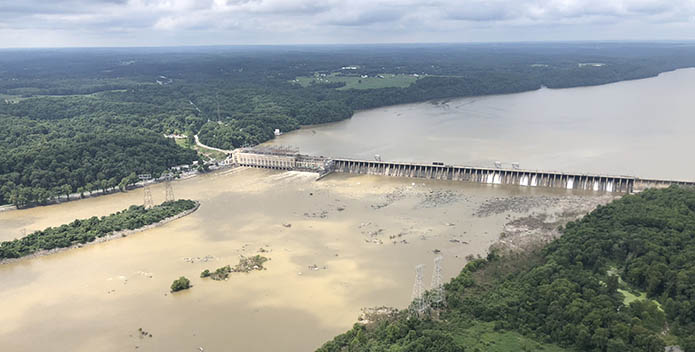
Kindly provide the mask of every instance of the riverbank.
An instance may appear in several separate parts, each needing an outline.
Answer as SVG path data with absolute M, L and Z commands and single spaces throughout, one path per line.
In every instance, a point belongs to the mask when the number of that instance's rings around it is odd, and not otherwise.
M 0 265 L 41 257 L 77 248 L 81 248 L 90 245 L 110 241 L 119 238 L 123 238 L 136 233 L 162 226 L 168 223 L 191 214 L 200 208 L 200 202 L 195 201 L 195 206 L 191 209 L 185 211 L 176 215 L 166 218 L 158 222 L 154 223 L 135 229 L 129 230 L 115 231 L 109 234 L 100 237 L 96 237 L 92 242 L 74 244 L 68 247 L 56 248 L 49 250 L 42 250 L 17 258 L 8 258 L 0 259 Z
M 28 209 L 38 207 L 61 204 L 71 202 L 121 193 L 125 193 L 129 191 L 145 187 L 145 181 L 141 181 L 128 186 L 125 191 L 120 191 L 117 187 L 113 187 L 106 190 L 95 190 L 88 194 L 72 193 L 68 199 L 63 195 L 57 197 L 49 200 L 45 203 L 47 204 L 30 206 L 29 207 L 17 208 L 15 205 L 9 204 L 0 205 L 0 213 L 11 211 Z M 184 180 L 201 175 L 201 171 L 193 170 L 181 174 L 176 180 Z M 161 184 L 167 180 L 163 178 L 149 181 L 147 185 Z M 229 168 L 233 168 L 234 166 L 221 165 L 216 168 L 209 171 L 209 173 Z
M 442 254 L 442 281 L 456 276 L 471 257 L 484 256 L 509 222 L 535 213 L 560 212 L 568 204 L 592 201 L 596 193 L 382 176 L 333 174 L 315 183 L 316 174 L 239 167 L 229 171 L 210 173 L 175 183 L 174 190 L 177 197 L 198 200 L 202 205 L 195 214 L 121 241 L 112 241 L 39 258 L 0 266 L 3 288 L 0 299 L 9 308 L 2 312 L 9 323 L 0 327 L 0 343 L 11 350 L 34 350 L 55 349 L 79 351 L 99 350 L 110 351 L 134 350 L 136 344 L 141 351 L 190 349 L 263 351 L 274 350 L 297 352 L 309 351 L 352 326 L 361 308 L 385 305 L 406 307 L 411 298 L 415 265 L 426 264 L 424 282 L 429 285 L 433 259 Z M 142 200 L 142 190 L 0 215 L 0 227 L 16 234 L 21 228 L 36 229 L 62 225 L 76 219 L 110 214 Z M 258 253 L 272 257 L 272 269 L 230 277 L 228 281 L 212 282 L 198 277 L 203 270 L 216 268 Z M 168 294 L 172 279 L 187 276 L 196 289 L 174 295 Z M 151 188 L 155 204 L 164 200 L 164 187 L 160 184 Z M 155 336 L 144 341 L 136 337 L 139 326 Z M 64 330 L 49 323 L 54 316 L 64 317 Z M 270 334 L 281 337 L 272 341 L 261 338 Z M 104 320 L 105 314 L 115 319 Z

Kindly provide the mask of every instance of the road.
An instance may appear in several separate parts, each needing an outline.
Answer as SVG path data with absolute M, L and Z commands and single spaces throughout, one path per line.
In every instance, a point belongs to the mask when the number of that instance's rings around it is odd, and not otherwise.
M 204 148 L 221 152 L 226 153 L 231 153 L 234 151 L 232 150 L 226 150 L 213 147 L 205 145 L 200 142 L 197 134 L 195 135 L 194 136 L 195 142 L 197 146 Z

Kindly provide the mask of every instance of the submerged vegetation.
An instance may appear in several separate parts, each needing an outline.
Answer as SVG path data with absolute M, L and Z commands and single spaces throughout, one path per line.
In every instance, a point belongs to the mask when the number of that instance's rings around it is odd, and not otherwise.
M 171 292 L 175 292 L 190 288 L 191 287 L 190 282 L 191 281 L 184 276 L 182 276 L 178 279 L 174 280 L 170 288 L 171 288 Z
M 229 265 L 224 266 L 217 269 L 213 272 L 211 272 L 207 269 L 200 273 L 200 277 L 204 278 L 208 277 L 218 281 L 227 279 L 232 272 L 243 272 L 247 273 L 256 270 L 265 270 L 263 264 L 270 259 L 260 255 L 254 255 L 256 256 L 249 257 L 241 256 L 238 264 L 233 268 Z
M 43 250 L 69 247 L 76 244 L 84 244 L 118 231 L 138 229 L 193 209 L 197 206 L 197 202 L 190 200 L 178 200 L 165 202 L 151 208 L 146 208 L 134 205 L 122 211 L 106 216 L 98 217 L 94 216 L 88 219 L 75 220 L 71 223 L 34 232 L 24 237 L 10 241 L 5 241 L 0 244 L 0 259 L 18 258 Z
M 538 345 L 552 343 L 571 350 L 594 351 L 639 351 L 662 352 L 666 345 L 678 344 L 687 352 L 695 351 L 695 261 L 695 191 L 676 187 L 661 190 L 649 190 L 637 195 L 629 195 L 606 206 L 601 206 L 582 219 L 568 224 L 562 237 L 552 242 L 544 249 L 531 253 L 500 255 L 493 251 L 487 258 L 471 261 L 445 288 L 447 308 L 417 317 L 406 312 L 365 325 L 358 324 L 350 331 L 325 344 L 319 351 L 478 351 L 552 350 Z M 467 342 L 473 331 L 480 328 L 480 323 L 492 328 L 491 334 L 517 333 L 536 342 L 503 348 L 490 346 L 472 347 Z M 638 292 L 627 298 L 624 292 Z

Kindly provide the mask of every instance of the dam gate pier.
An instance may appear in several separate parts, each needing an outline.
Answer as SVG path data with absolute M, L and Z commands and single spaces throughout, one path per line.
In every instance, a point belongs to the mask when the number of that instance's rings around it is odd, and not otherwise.
M 470 182 L 499 185 L 515 185 L 529 187 L 543 187 L 613 193 L 635 193 L 650 188 L 664 188 L 672 185 L 695 186 L 695 182 L 653 179 L 642 179 L 630 176 L 570 173 L 549 171 L 462 166 L 439 163 L 430 164 L 364 160 L 339 158 L 333 159 L 321 156 L 312 156 L 300 154 L 296 149 L 284 147 L 257 148 L 236 149 L 231 155 L 229 163 L 240 166 L 287 170 L 318 172 L 320 179 L 332 173 L 362 174 L 442 180 Z

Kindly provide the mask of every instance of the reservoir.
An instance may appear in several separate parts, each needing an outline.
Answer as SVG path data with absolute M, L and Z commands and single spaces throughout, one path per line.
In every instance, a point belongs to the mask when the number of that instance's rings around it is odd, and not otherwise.
M 517 161 L 522 169 L 591 173 L 685 180 L 695 180 L 695 164 L 689 162 L 694 144 L 692 137 L 695 132 L 695 69 L 683 69 L 662 74 L 657 77 L 598 86 L 563 89 L 542 89 L 524 93 L 462 98 L 386 107 L 358 112 L 350 119 L 335 123 L 307 127 L 285 134 L 268 143 L 298 147 L 302 153 L 372 160 L 376 154 L 389 161 L 430 162 L 436 161 L 450 164 L 492 167 L 497 160 L 507 167 Z
M 541 228 L 558 229 L 559 219 L 579 216 L 612 199 L 614 195 L 569 190 L 360 175 L 333 174 L 317 182 L 318 174 L 242 168 L 219 171 L 173 182 L 175 196 L 200 201 L 200 209 L 184 218 L 122 238 L 0 265 L 0 309 L 4 321 L 0 326 L 0 346 L 7 351 L 215 351 L 310 351 L 353 326 L 361 308 L 379 306 L 407 307 L 411 297 L 416 265 L 425 264 L 423 285 L 429 289 L 434 259 L 443 254 L 443 279 L 448 282 L 473 256 L 484 255 L 492 244 L 503 244 L 505 248 L 525 248 L 528 239 L 546 241 L 552 238 L 530 224 L 542 224 Z M 506 166 L 518 161 L 522 168 L 636 175 L 642 177 L 695 179 L 695 165 L 689 162 L 695 125 L 695 69 L 665 73 L 654 78 L 593 87 L 554 90 L 546 89 L 517 94 L 456 99 L 388 107 L 359 112 L 352 119 L 332 124 L 308 127 L 283 135 L 271 143 L 297 146 L 306 154 L 371 159 L 378 153 L 385 160 L 431 162 L 488 166 L 499 160 Z M 26 233 L 94 216 L 103 216 L 143 202 L 143 188 L 127 192 L 41 207 L 0 213 L 0 240 L 10 240 Z M 238 263 L 240 256 L 267 255 L 266 271 L 233 274 L 226 282 L 199 278 L 200 272 Z M 194 287 L 175 294 L 168 292 L 172 281 L 186 275 Z M 160 184 L 151 186 L 154 204 L 164 201 L 164 186 Z

